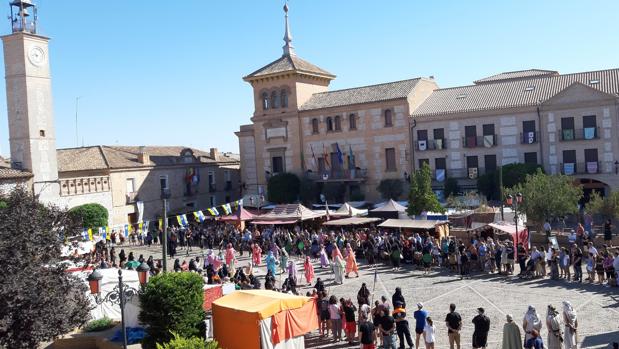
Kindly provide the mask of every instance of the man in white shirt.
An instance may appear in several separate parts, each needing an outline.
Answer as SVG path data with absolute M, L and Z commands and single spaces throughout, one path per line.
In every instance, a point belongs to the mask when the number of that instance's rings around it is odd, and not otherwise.
M 588 245 L 588 252 L 593 255 L 594 258 L 597 257 L 598 253 L 598 251 L 594 246 L 592 242 L 589 242 Z
M 543 228 L 546 234 L 547 238 L 549 238 L 551 233 L 551 226 L 549 222 L 550 221 L 546 221 L 543 226 Z

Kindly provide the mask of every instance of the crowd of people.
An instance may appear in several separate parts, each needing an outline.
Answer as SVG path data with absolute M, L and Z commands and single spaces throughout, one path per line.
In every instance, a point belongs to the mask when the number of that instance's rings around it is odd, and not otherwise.
M 335 284 L 343 284 L 347 278 L 359 277 L 358 259 L 364 259 L 369 266 L 387 264 L 396 272 L 405 264 L 422 271 L 424 276 L 442 269 L 462 278 L 468 278 L 473 273 L 493 273 L 512 276 L 518 269 L 520 278 L 547 278 L 569 282 L 589 282 L 607 286 L 616 286 L 619 267 L 619 251 L 607 245 L 596 246 L 587 234 L 576 233 L 569 247 L 560 247 L 550 242 L 545 246 L 533 246 L 476 234 L 467 241 L 449 236 L 436 236 L 428 232 L 406 235 L 394 230 L 389 231 L 373 228 L 333 231 L 296 227 L 292 229 L 259 226 L 241 231 L 234 225 L 212 221 L 206 224 L 184 227 L 171 227 L 166 235 L 169 257 L 174 260 L 172 271 L 202 273 L 208 284 L 234 282 L 237 289 L 266 289 L 299 294 L 302 287 L 314 287 L 306 295 L 316 298 L 320 321 L 320 335 L 338 341 L 359 342 L 363 348 L 373 348 L 379 344 L 384 348 L 420 347 L 433 348 L 436 336 L 441 327 L 420 302 L 410 318 L 415 321 L 414 335 L 409 330 L 406 302 L 398 288 L 389 303 L 385 296 L 375 301 L 364 283 L 359 291 L 356 304 L 347 298 L 339 298 L 327 292 L 324 281 L 315 277 L 314 265 L 332 276 Z M 565 300 L 559 310 L 549 304 L 545 322 L 531 306 L 524 317 L 521 329 L 508 314 L 503 329 L 503 348 L 575 348 L 578 324 L 575 309 Z M 126 242 L 101 240 L 95 244 L 95 251 L 89 256 L 90 262 L 102 268 L 115 267 L 134 269 L 144 261 L 148 264 L 153 275 L 162 271 L 161 260 L 125 252 Z M 485 348 L 491 321 L 480 307 L 478 313 L 471 321 L 475 328 L 472 340 L 472 348 Z M 460 332 L 463 321 L 452 303 L 444 321 L 451 348 L 460 348 Z M 128 239 L 136 244 L 148 245 L 161 243 L 163 234 L 159 232 Z M 194 248 L 203 255 L 184 259 L 179 252 L 184 251 L 188 255 Z M 256 276 L 255 267 L 267 266 L 264 278 Z M 237 259 L 245 253 L 249 255 L 249 262 L 241 266 Z M 544 340 L 539 333 L 545 324 L 548 334 Z M 583 279 L 583 266 L 587 274 Z

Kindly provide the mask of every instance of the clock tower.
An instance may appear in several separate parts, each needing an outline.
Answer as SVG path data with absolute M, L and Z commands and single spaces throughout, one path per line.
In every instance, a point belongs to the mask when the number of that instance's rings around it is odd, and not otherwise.
M 28 171 L 33 174 L 33 192 L 42 202 L 51 202 L 59 196 L 59 188 L 52 100 L 48 45 L 49 38 L 37 34 L 37 9 L 31 0 L 10 0 L 11 13 L 10 17 L 12 33 L 2 37 L 4 53 L 8 122 L 9 127 L 11 166 L 16 169 Z

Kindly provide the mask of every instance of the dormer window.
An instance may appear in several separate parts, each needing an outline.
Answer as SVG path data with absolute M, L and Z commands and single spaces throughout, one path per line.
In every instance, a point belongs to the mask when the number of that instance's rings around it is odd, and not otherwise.
M 263 110 L 268 110 L 270 102 L 269 101 L 269 97 L 268 93 L 264 92 L 261 96 L 262 100 L 262 106 Z
M 276 90 L 271 93 L 271 108 L 274 109 L 279 108 L 280 106 L 280 97 Z
M 281 90 L 281 107 L 283 108 L 287 108 L 288 106 L 288 98 L 287 91 L 285 90 Z

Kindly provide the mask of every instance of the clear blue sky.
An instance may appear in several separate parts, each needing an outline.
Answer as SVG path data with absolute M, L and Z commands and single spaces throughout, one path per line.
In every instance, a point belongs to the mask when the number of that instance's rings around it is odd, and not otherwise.
M 79 145 L 112 144 L 129 145 L 185 145 L 205 149 L 215 146 L 224 151 L 238 151 L 238 142 L 233 133 L 242 124 L 249 123 L 253 108 L 251 88 L 241 77 L 280 57 L 284 25 L 281 0 L 208 1 L 196 0 L 179 2 L 149 1 L 36 0 L 39 6 L 40 33 L 52 38 L 50 57 L 52 66 L 55 120 L 58 147 L 75 147 L 75 97 L 81 96 L 79 111 Z M 469 84 L 476 79 L 504 71 L 534 68 L 558 70 L 563 73 L 619 67 L 619 1 L 534 0 L 504 1 L 487 0 L 377 1 L 290 0 L 290 17 L 293 42 L 299 56 L 337 75 L 330 89 L 345 88 L 422 76 L 434 75 L 441 87 Z M 0 94 L 0 154 L 9 154 L 4 87 L 2 83 Z M 4 0 L 0 13 L 8 14 L 8 0 Z M 5 20 L 0 32 L 9 33 L 9 23 Z

